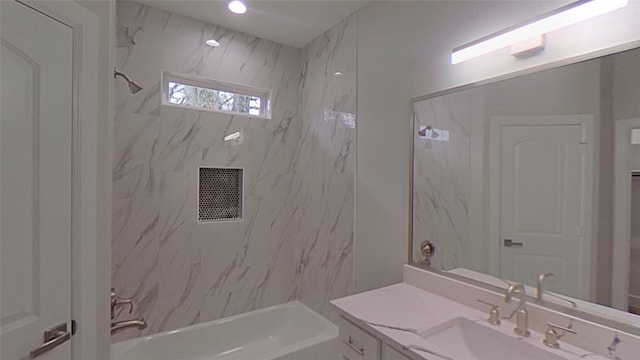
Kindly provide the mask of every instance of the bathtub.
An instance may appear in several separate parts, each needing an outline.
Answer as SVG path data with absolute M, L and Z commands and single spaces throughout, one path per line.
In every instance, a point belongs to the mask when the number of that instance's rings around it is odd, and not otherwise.
M 111 360 L 259 360 L 332 360 L 337 359 L 337 342 L 338 331 L 337 327 L 299 302 L 295 301 L 192 326 L 117 343 L 111 345 Z

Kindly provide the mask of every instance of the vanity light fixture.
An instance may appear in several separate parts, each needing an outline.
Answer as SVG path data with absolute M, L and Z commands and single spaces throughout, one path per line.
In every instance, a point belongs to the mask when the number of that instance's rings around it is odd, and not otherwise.
M 213 47 L 217 47 L 221 45 L 220 44 L 217 40 L 213 39 L 209 39 L 205 41 L 206 45 Z
M 232 12 L 236 14 L 242 14 L 246 13 L 247 9 L 247 8 L 243 1 L 237 0 L 233 0 L 228 3 L 228 9 Z
M 451 55 L 451 63 L 456 64 L 488 53 L 547 33 L 624 7 L 628 5 L 629 0 L 580 0 L 522 23 L 515 25 L 479 39 L 454 49 Z

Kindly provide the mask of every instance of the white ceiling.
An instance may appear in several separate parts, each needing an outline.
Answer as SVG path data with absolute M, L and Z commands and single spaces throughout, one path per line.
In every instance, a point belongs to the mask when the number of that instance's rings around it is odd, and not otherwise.
M 134 0 L 140 3 L 175 13 L 195 18 L 210 23 L 287 45 L 299 48 L 303 47 L 316 37 L 332 27 L 351 13 L 364 5 L 369 1 L 355 0 L 244 0 L 248 8 L 246 15 L 237 15 L 229 12 L 226 6 L 226 1 L 220 0 Z

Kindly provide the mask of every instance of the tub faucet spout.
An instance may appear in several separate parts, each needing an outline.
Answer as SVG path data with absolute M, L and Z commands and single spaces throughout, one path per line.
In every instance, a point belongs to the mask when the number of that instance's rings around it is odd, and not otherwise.
M 142 318 L 143 319 L 129 320 L 114 322 L 112 322 L 111 327 L 111 336 L 119 332 L 130 328 L 145 329 L 147 325 L 146 321 Z

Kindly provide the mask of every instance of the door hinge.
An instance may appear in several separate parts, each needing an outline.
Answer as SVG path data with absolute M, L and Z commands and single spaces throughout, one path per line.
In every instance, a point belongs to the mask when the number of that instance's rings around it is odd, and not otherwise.
M 72 336 L 76 334 L 77 330 L 77 324 L 75 320 L 71 320 L 71 334 Z

